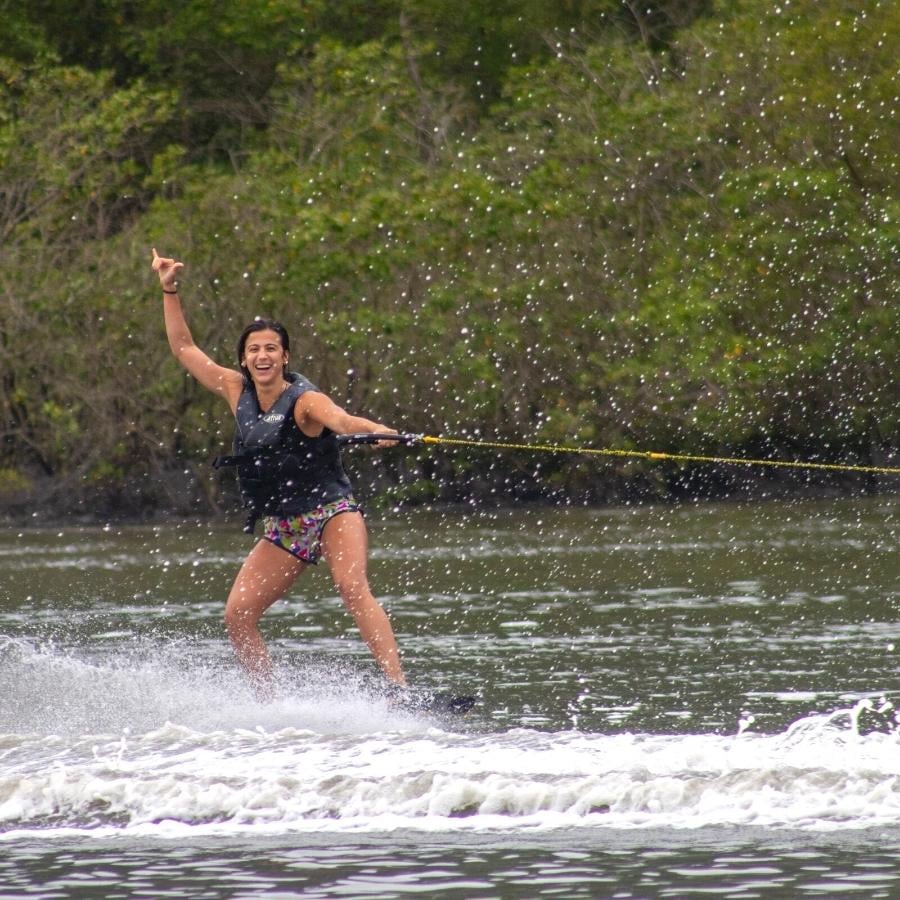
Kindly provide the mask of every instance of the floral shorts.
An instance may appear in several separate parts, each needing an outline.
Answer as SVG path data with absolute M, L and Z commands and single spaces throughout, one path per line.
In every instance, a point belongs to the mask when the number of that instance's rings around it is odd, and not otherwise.
M 267 517 L 263 518 L 263 538 L 287 551 L 302 562 L 315 565 L 321 556 L 321 539 L 324 526 L 334 517 L 343 513 L 361 511 L 361 506 L 352 496 L 333 501 L 303 514 L 289 518 Z

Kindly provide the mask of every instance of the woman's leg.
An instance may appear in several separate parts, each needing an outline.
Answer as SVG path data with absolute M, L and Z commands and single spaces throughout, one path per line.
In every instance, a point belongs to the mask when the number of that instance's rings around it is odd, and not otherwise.
M 247 673 L 258 696 L 267 700 L 272 697 L 272 667 L 266 645 L 258 629 L 259 619 L 274 602 L 284 595 L 298 575 L 304 570 L 305 564 L 266 540 L 260 540 L 249 554 L 237 575 L 226 604 L 225 621 L 228 633 L 240 664 Z
M 367 554 L 368 544 L 366 527 L 362 515 L 357 512 L 347 512 L 335 516 L 326 523 L 322 535 L 322 554 L 330 567 L 335 584 L 347 608 L 353 616 L 363 638 L 386 676 L 392 681 L 402 685 L 406 684 L 401 665 L 395 637 L 388 617 L 370 590 L 367 575 Z

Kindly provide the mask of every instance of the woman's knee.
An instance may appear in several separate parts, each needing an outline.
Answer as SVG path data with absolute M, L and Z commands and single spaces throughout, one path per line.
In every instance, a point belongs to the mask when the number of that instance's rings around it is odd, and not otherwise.
M 229 633 L 239 632 L 250 627 L 255 627 L 261 616 L 261 611 L 257 611 L 253 605 L 248 605 L 245 596 L 239 592 L 232 592 L 227 600 L 224 612 L 224 622 Z
M 352 611 L 365 609 L 369 605 L 377 605 L 366 578 L 348 577 L 334 580 L 336 587 L 346 606 Z

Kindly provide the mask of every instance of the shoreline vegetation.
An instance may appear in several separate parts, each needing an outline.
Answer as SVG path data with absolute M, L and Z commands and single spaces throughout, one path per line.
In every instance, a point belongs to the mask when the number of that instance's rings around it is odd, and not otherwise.
M 724 471 L 722 466 L 713 474 L 682 470 L 680 482 L 673 479 L 664 491 L 640 478 L 622 478 L 619 493 L 572 495 L 564 485 L 554 490 L 536 480 L 528 491 L 520 481 L 518 491 L 504 494 L 486 488 L 483 482 L 454 482 L 455 492 L 441 491 L 433 485 L 419 486 L 384 476 L 377 465 L 360 466 L 351 461 L 347 468 L 367 516 L 379 520 L 422 510 L 481 516 L 502 515 L 504 510 L 585 508 L 614 510 L 648 506 L 674 509 L 684 506 L 761 503 L 872 500 L 900 495 L 900 479 L 894 476 L 869 476 L 782 474 Z M 45 502 L 39 508 L 11 502 L 0 507 L 0 520 L 9 527 L 45 529 L 49 517 L 56 527 L 118 527 L 190 524 L 202 527 L 232 527 L 239 533 L 246 518 L 235 484 L 224 483 L 209 489 L 217 502 L 211 505 L 184 472 L 180 481 L 165 487 L 170 503 L 143 504 L 130 502 L 139 492 L 124 492 L 124 498 L 80 496 L 75 501 Z
M 503 0 L 489 5 L 385 0 L 372 4 L 238 0 L 173 7 L 163 2 L 94 4 L 74 19 L 63 0 L 11 0 L 0 41 L 0 514 L 26 524 L 32 515 L 99 521 L 178 516 L 224 517 L 236 505 L 233 478 L 212 475 L 208 461 L 231 446 L 230 416 L 169 359 L 149 247 L 186 261 L 181 287 L 187 316 L 199 344 L 224 365 L 234 360 L 233 339 L 254 314 L 280 318 L 296 338 L 295 367 L 349 409 L 410 431 L 461 438 L 896 467 L 900 462 L 896 374 L 900 369 L 900 120 L 895 79 L 900 5 L 882 0 L 795 0 L 778 3 L 665 0 L 642 8 L 617 0 Z M 593 462 L 544 454 L 420 449 L 347 454 L 348 468 L 371 506 L 524 503 L 610 504 L 750 497 L 894 493 L 899 479 L 889 476 L 757 472 L 737 467 L 629 461 Z

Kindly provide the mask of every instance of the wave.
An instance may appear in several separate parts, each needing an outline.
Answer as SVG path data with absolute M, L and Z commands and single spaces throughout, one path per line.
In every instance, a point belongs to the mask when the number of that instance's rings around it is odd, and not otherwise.
M 178 644 L 97 661 L 9 640 L 0 651 L 0 836 L 131 833 L 169 836 L 190 833 L 481 829 L 526 830 L 589 825 L 613 829 L 753 826 L 820 830 L 857 829 L 900 825 L 900 741 L 891 704 L 864 698 L 851 707 L 799 719 L 780 734 L 753 733 L 744 719 L 731 735 L 544 732 L 522 728 L 487 733 L 476 718 L 464 727 L 395 710 L 379 692 L 352 674 L 299 669 L 282 685 L 278 701 L 259 705 L 236 675 L 213 663 L 187 665 Z

